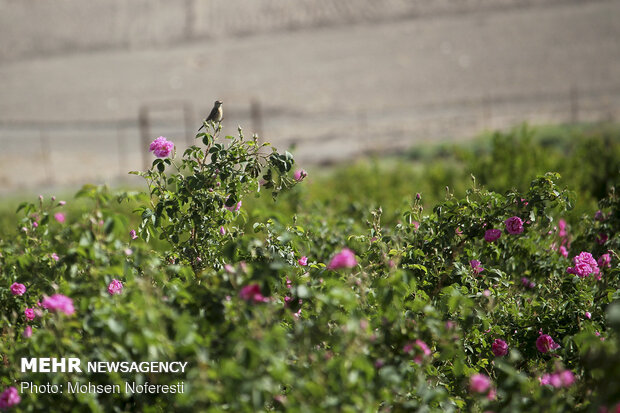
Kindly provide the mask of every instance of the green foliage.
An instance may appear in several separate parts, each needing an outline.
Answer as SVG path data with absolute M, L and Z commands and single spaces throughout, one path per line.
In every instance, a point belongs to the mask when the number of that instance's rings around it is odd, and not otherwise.
M 421 190 L 428 182 L 411 181 L 405 171 L 384 175 L 384 170 L 355 167 L 339 171 L 334 182 L 318 191 L 308 180 L 297 182 L 292 178 L 293 158 L 242 136 L 221 138 L 214 126 L 180 156 L 155 160 L 148 171 L 135 172 L 146 180 L 148 191 L 113 194 L 105 187 L 85 186 L 76 196 L 89 205 L 83 212 L 67 214 L 67 206 L 51 201 L 20 205 L 15 235 L 0 240 L 2 389 L 24 382 L 65 384 L 69 382 L 118 385 L 130 382 L 174 385 L 183 381 L 184 393 L 126 394 L 22 393 L 18 411 L 329 411 L 508 411 L 592 411 L 619 403 L 620 263 L 620 202 L 614 154 L 600 168 L 584 169 L 600 186 L 567 185 L 558 173 L 545 170 L 520 182 L 541 166 L 555 170 L 552 157 L 506 155 L 511 146 L 532 147 L 532 140 L 497 136 L 490 154 L 479 153 L 468 161 L 480 174 L 467 186 L 460 166 L 419 172 L 442 188 L 431 196 Z M 187 361 L 184 374 L 124 373 L 24 373 L 19 368 L 20 357 L 78 357 L 83 361 Z M 566 272 L 582 250 L 598 258 L 609 252 L 610 266 L 601 265 L 599 276 L 580 277 Z M 72 298 L 76 314 L 69 315 L 36 306 L 38 301 L 57 292 Z M 572 371 L 576 383 L 558 388 L 540 383 L 541 376 L 563 370 Z M 355 252 L 356 264 L 334 269 L 329 261 L 346 247 Z M 470 378 L 478 372 L 490 377 L 490 388 L 478 393 L 469 388 Z M 543 332 L 561 346 L 548 353 L 539 352 L 535 342 Z M 523 220 L 523 232 L 510 234 L 504 222 L 513 216 Z M 586 213 L 563 227 L 559 223 L 576 204 Z M 495 339 L 505 340 L 510 352 L 496 357 L 491 349 Z M 593 155 L 606 146 L 582 145 L 573 156 Z M 112 279 L 123 282 L 123 292 L 113 295 L 106 290 Z M 496 242 L 485 241 L 485 231 L 493 228 L 502 231 Z M 26 285 L 25 295 L 12 295 L 10 287 L 15 282 Z M 27 321 L 24 309 L 36 308 L 37 318 Z M 459 188 L 445 191 L 446 176 Z M 120 205 L 130 205 L 136 212 L 130 217 Z M 64 224 L 54 216 L 61 211 L 68 216 Z M 384 218 L 383 199 L 393 211 Z M 22 334 L 27 325 L 34 329 L 31 338 Z M 601 198 L 596 207 L 580 201 Z M 477 260 L 484 271 L 476 271 L 470 261 Z M 140 238 L 132 240 L 128 232 L 135 228 Z M 560 253 L 559 246 L 567 248 L 567 258 Z

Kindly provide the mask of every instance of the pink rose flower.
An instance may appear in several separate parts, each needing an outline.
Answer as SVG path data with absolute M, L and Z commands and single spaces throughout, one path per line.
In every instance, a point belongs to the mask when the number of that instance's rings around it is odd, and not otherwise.
M 347 248 L 344 248 L 332 258 L 326 269 L 333 270 L 344 268 L 351 268 L 356 267 L 357 263 L 354 252 Z
M 51 311 L 58 312 L 62 312 L 68 315 L 72 315 L 75 311 L 72 299 L 64 295 L 60 294 L 54 294 L 53 296 L 44 298 L 42 304 L 43 307 Z
M 238 203 L 229 207 L 228 206 L 224 206 L 224 208 L 232 212 L 237 212 L 241 209 L 242 205 L 242 201 L 239 201 Z
M 535 283 L 531 281 L 526 277 L 522 277 L 521 281 L 523 285 L 527 288 L 533 288 L 535 287 Z
M 160 158 L 164 158 L 168 157 L 174 148 L 174 142 L 168 141 L 165 137 L 161 136 L 156 139 L 150 144 L 149 151 L 153 152 L 156 157 Z
M 24 311 L 24 313 L 26 317 L 29 321 L 33 320 L 36 316 L 35 312 L 33 308 L 26 308 Z
M 258 284 L 252 284 L 246 286 L 242 288 L 239 295 L 243 300 L 254 303 L 267 302 L 270 300 L 261 294 L 260 287 Z
M 470 377 L 470 391 L 478 393 L 484 393 L 489 389 L 491 384 L 490 379 L 486 375 L 477 373 Z
M 562 238 L 563 238 L 567 236 L 566 226 L 567 224 L 565 220 L 564 219 L 560 219 L 558 222 L 559 233 L 557 234 Z
M 481 265 L 480 261 L 473 259 L 475 260 L 470 260 L 469 264 L 473 271 L 475 275 L 479 275 L 480 273 L 484 271 L 484 269 Z
M 59 212 L 55 214 L 54 217 L 56 220 L 58 222 L 62 224 L 66 221 L 66 217 L 64 213 L 60 212 Z
M 138 237 L 135 230 L 132 229 L 129 233 L 131 240 L 134 240 L 138 238 Z
M 53 260 L 57 262 L 58 260 L 59 262 L 59 257 L 55 252 L 50 255 Z
M 511 234 L 518 234 L 522 233 L 524 229 L 523 226 L 523 222 L 519 217 L 515 216 L 511 217 L 506 220 L 505 221 L 506 230 Z
M 121 294 L 122 291 L 124 287 L 121 281 L 117 280 L 118 279 L 113 279 L 110 283 L 107 288 L 108 292 L 110 295 Z
M 501 237 L 501 231 L 498 229 L 488 229 L 490 230 L 486 230 L 484 237 L 485 241 L 489 242 L 493 242 L 495 241 Z
M 307 266 L 308 258 L 306 256 L 302 256 L 298 261 L 298 264 L 301 266 Z
M 495 400 L 497 397 L 496 389 L 492 388 L 489 391 L 488 395 L 487 393 L 487 399 L 491 401 Z
M 305 170 L 301 169 L 294 172 L 294 178 L 297 182 L 301 182 L 306 176 L 307 178 L 307 173 Z
M 420 354 L 415 357 L 414 360 L 417 364 L 421 364 L 423 360 L 423 356 L 427 357 L 431 355 L 431 351 L 427 344 L 423 341 L 419 339 L 416 339 L 415 344 L 422 352 L 424 354 L 420 355 Z
M 550 336 L 546 334 L 542 334 L 537 338 L 536 342 L 536 346 L 538 350 L 542 353 L 546 353 L 552 350 L 558 349 L 560 346 L 556 343 L 554 341 L 551 336 Z
M 26 286 L 20 283 L 13 283 L 10 287 L 10 288 L 12 295 L 16 296 L 20 296 L 24 294 L 26 291 Z
M 585 317 L 589 319 L 591 319 L 591 313 L 587 311 L 585 313 Z
M 24 329 L 22 336 L 25 338 L 30 338 L 32 335 L 32 331 L 33 333 L 32 327 L 29 325 L 27 325 Z
M 559 252 L 563 257 L 567 258 L 568 256 L 568 251 L 565 246 L 563 246 L 563 245 L 559 247 Z
M 4 391 L 0 396 L 0 409 L 5 410 L 14 406 L 20 403 L 21 399 L 16 388 L 16 387 L 11 386 Z
M 602 245 L 606 243 L 608 239 L 608 235 L 604 233 L 599 233 L 597 237 L 597 241 L 599 245 Z
M 575 377 L 571 370 L 561 370 L 551 374 L 547 373 L 540 377 L 539 381 L 541 385 L 549 385 L 556 388 L 566 387 L 570 387 L 575 381 Z
M 582 278 L 592 275 L 598 276 L 599 270 L 597 261 L 593 258 L 592 254 L 588 252 L 582 252 L 578 255 L 573 258 L 574 267 L 567 268 L 567 272 L 573 274 L 577 275 Z
M 611 267 L 611 257 L 609 253 L 608 253 L 601 255 L 597 261 L 597 263 L 600 268 Z
M 495 339 L 492 345 L 492 351 L 495 356 L 499 357 L 504 356 L 508 354 L 508 347 L 507 343 L 503 340 L 499 339 Z
M 559 373 L 560 377 L 560 380 L 563 387 L 570 387 L 575 381 L 575 377 L 571 370 L 565 370 Z
M 219 230 L 219 232 L 222 236 L 226 234 L 226 231 L 224 227 L 222 225 Z
M 60 202 L 59 200 L 59 205 L 62 206 L 66 205 L 66 201 L 62 200 Z

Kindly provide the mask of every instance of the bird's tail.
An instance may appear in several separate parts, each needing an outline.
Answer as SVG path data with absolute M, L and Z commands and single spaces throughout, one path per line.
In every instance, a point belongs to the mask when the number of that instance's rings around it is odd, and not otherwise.
M 205 127 L 205 123 L 203 122 L 202 126 L 197 130 L 199 131 Z

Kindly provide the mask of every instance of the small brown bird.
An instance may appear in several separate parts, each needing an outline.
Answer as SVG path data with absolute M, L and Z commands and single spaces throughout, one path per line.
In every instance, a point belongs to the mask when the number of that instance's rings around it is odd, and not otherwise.
M 210 122 L 218 123 L 222 121 L 223 117 L 223 110 L 222 106 L 223 102 L 219 100 L 215 101 L 214 106 L 212 109 L 210 113 L 203 123 L 203 125 L 199 128 L 199 132 L 202 128 L 204 128 L 207 123 Z

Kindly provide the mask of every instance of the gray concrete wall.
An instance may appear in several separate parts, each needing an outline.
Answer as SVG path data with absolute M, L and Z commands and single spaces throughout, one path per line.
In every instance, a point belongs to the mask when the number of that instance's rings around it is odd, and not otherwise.
M 0 0 L 0 62 L 28 58 L 106 49 L 128 49 L 166 46 L 187 40 L 245 35 L 258 33 L 350 24 L 474 11 L 482 9 L 539 6 L 574 2 L 578 0 Z
M 101 1 L 67 0 L 0 0 L 0 60 L 14 60 L 26 57 L 43 56 L 70 53 L 78 51 L 165 45 L 185 38 L 186 25 L 186 0 L 112 0 Z

